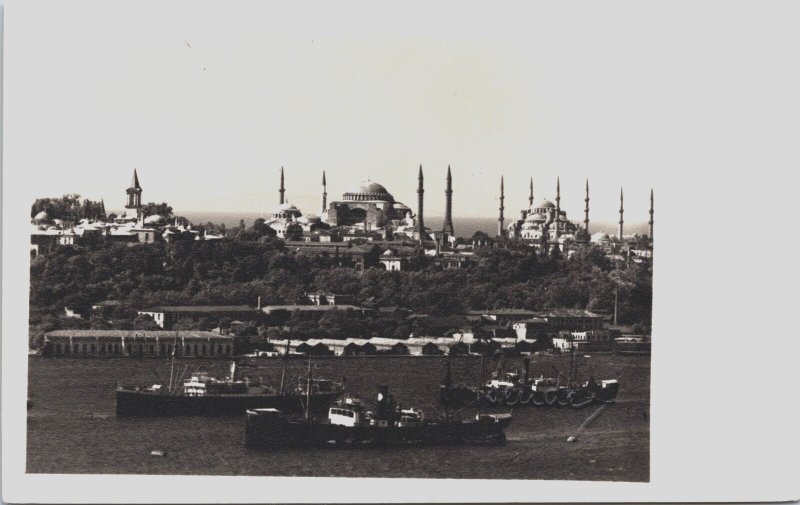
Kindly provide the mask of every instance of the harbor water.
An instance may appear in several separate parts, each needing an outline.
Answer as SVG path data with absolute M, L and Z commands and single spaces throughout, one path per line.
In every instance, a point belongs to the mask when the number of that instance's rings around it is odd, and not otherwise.
M 75 473 L 375 477 L 529 479 L 649 481 L 649 445 L 650 357 L 600 354 L 578 359 L 578 377 L 620 380 L 618 399 L 578 433 L 578 428 L 598 409 L 596 405 L 581 409 L 525 406 L 513 408 L 513 421 L 506 433 L 508 442 L 502 446 L 415 447 L 392 449 L 286 449 L 262 453 L 244 448 L 244 416 L 117 419 L 114 414 L 116 385 L 169 383 L 170 361 L 163 359 L 29 358 L 29 394 L 34 406 L 28 411 L 27 466 L 28 473 Z M 446 372 L 447 357 L 364 357 L 319 357 L 312 361 L 313 377 L 345 381 L 348 392 L 374 401 L 379 384 L 388 384 L 396 402 L 422 408 L 428 417 L 441 415 L 437 392 Z M 240 376 L 277 385 L 282 377 L 283 361 L 278 358 L 262 358 L 240 368 Z M 453 382 L 476 385 L 481 375 L 481 358 L 472 356 L 451 358 Z M 176 361 L 176 374 L 185 376 L 199 368 L 219 377 L 226 375 L 230 361 L 193 359 Z M 557 356 L 531 356 L 531 374 L 554 375 L 553 367 L 567 371 L 566 361 Z M 306 372 L 307 362 L 301 359 L 288 360 L 287 380 L 296 381 Z M 506 358 L 505 370 L 522 369 L 521 358 Z M 484 360 L 485 372 L 491 371 L 492 362 Z M 153 457 L 151 451 L 163 451 L 162 457 Z M 567 443 L 568 437 L 576 435 L 575 443 Z M 474 411 L 463 411 L 459 415 L 474 415 Z

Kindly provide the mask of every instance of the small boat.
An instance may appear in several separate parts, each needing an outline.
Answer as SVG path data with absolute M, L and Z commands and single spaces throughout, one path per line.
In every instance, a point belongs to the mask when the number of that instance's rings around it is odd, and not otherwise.
M 361 400 L 356 398 L 345 398 L 329 408 L 327 419 L 317 421 L 307 413 L 305 417 L 292 417 L 275 408 L 248 409 L 246 417 L 245 439 L 247 447 L 253 449 L 274 449 L 284 447 L 314 446 L 319 447 L 371 447 L 470 444 L 502 444 L 505 440 L 504 430 L 511 422 L 511 414 L 479 414 L 473 418 L 461 420 L 452 418 L 448 413 L 442 419 L 426 419 L 421 410 L 397 405 L 388 392 L 388 386 L 380 386 L 375 411 L 367 409 Z

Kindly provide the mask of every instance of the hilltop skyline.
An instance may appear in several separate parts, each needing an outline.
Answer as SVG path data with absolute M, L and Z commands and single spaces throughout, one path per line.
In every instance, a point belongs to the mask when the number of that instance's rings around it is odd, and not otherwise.
M 656 174 L 676 169 L 662 146 L 677 118 L 671 103 L 653 99 L 653 94 L 669 94 L 658 59 L 645 57 L 663 35 L 626 24 L 605 9 L 592 7 L 579 19 L 568 9 L 546 7 L 548 16 L 488 23 L 476 12 L 463 24 L 439 24 L 448 11 L 440 6 L 409 24 L 385 21 L 365 24 L 326 7 L 311 21 L 301 6 L 253 4 L 217 8 L 209 4 L 193 6 L 190 14 L 177 3 L 140 2 L 111 6 L 89 1 L 67 5 L 48 4 L 49 15 L 13 34 L 18 52 L 37 65 L 23 65 L 11 55 L 5 114 L 18 120 L 6 140 L 18 171 L 47 173 L 24 190 L 33 198 L 73 192 L 117 206 L 132 169 L 139 169 L 146 201 L 167 201 L 177 210 L 268 212 L 277 202 L 279 169 L 285 167 L 288 200 L 306 212 L 318 214 L 321 173 L 327 171 L 329 195 L 340 195 L 367 178 L 379 182 L 407 205 L 415 200 L 416 168 L 422 163 L 426 180 L 426 211 L 443 215 L 446 166 L 453 169 L 453 213 L 464 216 L 496 217 L 500 174 L 506 178 L 506 215 L 527 207 L 528 181 L 533 176 L 535 197 L 554 199 L 556 176 L 561 177 L 562 205 L 571 217 L 582 213 L 584 182 L 590 179 L 593 220 L 616 221 L 620 186 L 625 188 L 627 214 L 646 221 L 651 187 L 658 193 Z M 36 3 L 15 5 L 11 16 L 35 16 Z M 638 37 L 637 44 L 629 44 L 625 35 Z M 41 45 L 40 40 L 59 40 L 58 44 Z M 607 37 L 609 28 L 620 36 Z

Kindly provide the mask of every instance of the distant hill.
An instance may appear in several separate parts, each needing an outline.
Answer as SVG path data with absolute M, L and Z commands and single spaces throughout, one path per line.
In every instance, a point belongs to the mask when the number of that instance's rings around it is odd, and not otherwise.
M 254 220 L 260 217 L 265 218 L 267 214 L 248 212 L 216 212 L 188 211 L 177 213 L 197 224 L 203 224 L 207 222 L 221 223 L 228 227 L 237 226 L 240 220 L 244 219 L 247 226 L 251 225 Z M 454 217 L 454 227 L 457 236 L 468 237 L 472 236 L 476 231 L 480 230 L 492 235 L 496 234 L 497 224 L 497 218 L 473 217 Z M 590 222 L 590 230 L 592 234 L 602 230 L 611 235 L 616 234 L 618 224 L 606 222 Z M 648 223 L 625 223 L 625 234 L 648 234 Z M 443 222 L 443 217 L 426 217 L 426 225 L 433 230 L 441 229 Z M 506 220 L 507 225 L 511 220 Z

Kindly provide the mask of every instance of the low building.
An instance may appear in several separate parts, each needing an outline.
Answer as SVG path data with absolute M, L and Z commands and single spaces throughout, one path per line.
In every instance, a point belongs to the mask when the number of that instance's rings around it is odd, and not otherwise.
M 187 331 L 175 332 L 171 331 L 119 330 L 57 330 L 45 333 L 43 354 L 55 357 L 71 356 L 102 357 L 128 356 L 145 357 L 171 356 L 174 350 L 176 356 L 184 357 L 197 356 L 231 356 L 233 352 L 233 338 L 206 331 Z
M 204 318 L 213 319 L 219 319 L 224 317 L 243 320 L 253 320 L 259 313 L 257 309 L 246 305 L 221 305 L 219 306 L 160 306 L 148 308 L 138 311 L 138 315 L 144 315 L 153 318 L 157 325 L 163 328 L 170 329 L 175 322 L 187 319 L 195 320 Z
M 545 319 L 535 317 L 526 319 L 513 324 L 513 328 L 516 332 L 518 339 L 524 340 L 525 339 L 535 339 L 537 334 L 549 332 L 551 330 L 550 325 Z
M 613 348 L 613 341 L 610 337 L 609 333 L 604 331 L 584 331 L 580 332 L 562 333 L 558 336 L 553 338 L 553 347 L 561 351 L 567 351 L 573 349 L 580 352 L 610 352 Z
M 555 308 L 557 309 L 548 309 L 541 311 L 537 311 L 534 316 L 547 322 L 550 327 L 550 331 L 557 331 L 561 330 L 574 331 L 596 331 L 604 329 L 606 319 L 605 316 L 583 309 Z
M 326 305 L 349 304 L 353 302 L 353 297 L 349 295 L 338 294 L 326 292 L 311 292 L 313 293 L 307 293 L 308 300 L 314 305 Z

